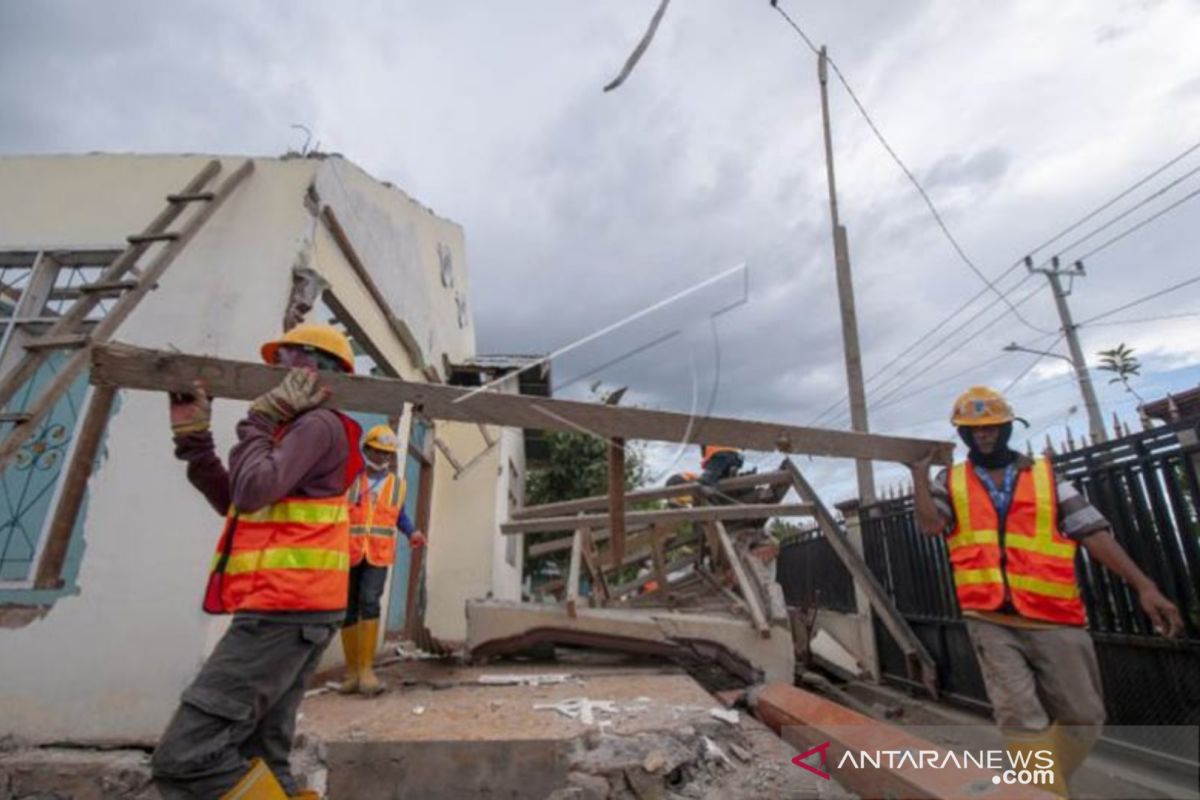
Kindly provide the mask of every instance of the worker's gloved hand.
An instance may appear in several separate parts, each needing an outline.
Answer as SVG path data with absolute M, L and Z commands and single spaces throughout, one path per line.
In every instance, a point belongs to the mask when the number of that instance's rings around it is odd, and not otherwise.
M 1141 591 L 1139 597 L 1141 607 L 1150 619 L 1156 632 L 1168 638 L 1173 638 L 1183 632 L 1183 622 L 1177 607 L 1161 593 L 1157 587 L 1151 585 Z
M 169 408 L 171 429 L 174 436 L 181 436 L 189 434 L 208 431 L 211 423 L 211 402 L 202 382 L 196 381 L 193 385 L 193 393 L 169 392 Z
M 423 548 L 427 543 L 426 538 L 422 532 L 418 530 L 413 532 L 409 538 L 409 544 L 412 549 Z
M 250 410 L 268 418 L 277 424 L 285 424 L 306 411 L 319 406 L 329 397 L 331 390 L 322 384 L 315 370 L 297 367 L 291 370 L 278 386 L 256 399 L 252 404 Z

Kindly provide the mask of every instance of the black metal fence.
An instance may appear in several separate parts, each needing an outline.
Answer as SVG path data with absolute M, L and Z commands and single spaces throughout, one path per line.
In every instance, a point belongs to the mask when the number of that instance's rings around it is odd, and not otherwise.
M 783 588 L 787 605 L 805 608 L 823 608 L 836 611 L 856 612 L 857 606 L 852 576 L 833 551 L 827 539 L 817 530 L 807 530 L 789 537 L 782 545 L 777 563 L 777 579 Z
M 1184 638 L 1168 641 L 1154 633 L 1134 594 L 1121 580 L 1079 551 L 1077 573 L 1099 659 L 1110 723 L 1121 725 L 1200 725 L 1200 485 L 1197 466 L 1200 460 L 1194 422 L 1158 428 L 1053 458 L 1059 477 L 1072 481 L 1109 520 L 1115 536 L 1134 560 L 1178 606 L 1186 621 Z M 916 531 L 910 497 L 882 501 L 862 508 L 864 558 L 938 664 L 940 684 L 949 698 L 982 710 L 988 708 L 985 689 L 956 600 L 944 542 Z M 815 592 L 819 581 L 830 581 L 840 564 L 828 547 L 807 541 L 782 550 L 779 576 L 786 595 L 825 607 L 834 591 Z M 876 638 L 882 674 L 890 680 L 908 684 L 903 655 L 885 629 L 876 622 Z

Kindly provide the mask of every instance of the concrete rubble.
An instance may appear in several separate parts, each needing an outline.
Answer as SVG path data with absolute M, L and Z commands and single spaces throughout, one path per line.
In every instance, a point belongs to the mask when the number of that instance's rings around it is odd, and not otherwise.
M 485 667 L 413 662 L 385 667 L 381 676 L 394 689 L 371 701 L 331 694 L 307 699 L 300 727 L 309 750 L 322 754 L 330 800 L 394 797 L 397 786 L 428 800 L 473 797 L 646 800 L 653 798 L 835 798 L 847 796 L 835 785 L 802 773 L 790 761 L 794 750 L 749 715 L 714 707 L 714 698 L 682 670 L 655 662 L 611 657 L 604 664 L 571 664 L 570 680 L 533 680 L 550 673 L 539 663 L 505 664 L 502 672 Z M 418 717 L 410 712 L 417 704 L 426 710 Z

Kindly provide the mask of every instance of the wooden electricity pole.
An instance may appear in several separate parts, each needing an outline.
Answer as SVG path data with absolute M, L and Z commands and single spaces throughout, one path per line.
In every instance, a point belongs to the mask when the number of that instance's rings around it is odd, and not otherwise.
M 852 431 L 864 433 L 869 432 L 862 363 L 858 335 L 858 330 L 846 228 L 840 224 L 838 210 L 827 87 L 828 76 L 826 47 L 822 46 L 819 54 L 818 65 L 827 177 L 829 193 L 837 284 L 840 306 L 844 353 L 848 387 Z M 864 502 L 871 502 L 876 498 L 872 462 L 867 459 L 856 459 L 856 467 L 859 498 Z

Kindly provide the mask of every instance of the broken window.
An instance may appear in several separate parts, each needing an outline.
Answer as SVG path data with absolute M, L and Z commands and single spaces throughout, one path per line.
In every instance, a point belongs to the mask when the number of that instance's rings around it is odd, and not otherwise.
M 52 599 L 33 596 L 38 589 L 57 592 L 74 581 L 71 553 L 81 498 L 75 497 L 60 509 L 63 479 L 73 458 L 94 458 L 95 452 L 75 454 L 76 430 L 86 411 L 90 389 L 86 371 L 77 377 L 0 475 L 0 602 L 38 603 Z M 0 381 L 7 377 L 26 355 L 26 345 L 41 336 L 83 296 L 83 286 L 96 281 L 118 252 L 114 251 L 56 252 L 0 252 Z M 26 411 L 58 374 L 69 357 L 68 351 L 54 350 L 16 392 L 0 413 L 0 427 L 25 424 Z M 86 332 L 107 313 L 115 301 L 105 299 L 93 309 L 81 331 Z

